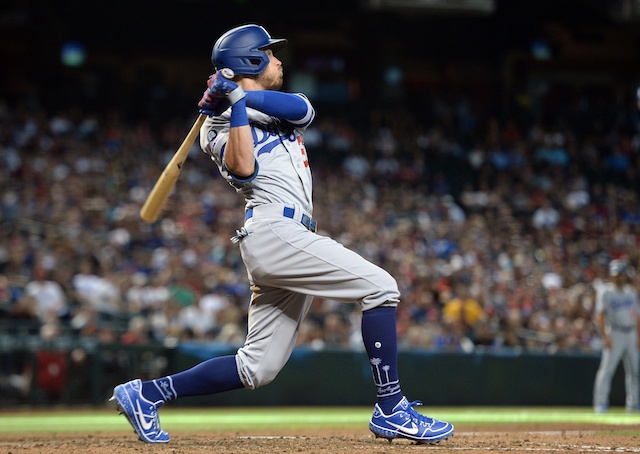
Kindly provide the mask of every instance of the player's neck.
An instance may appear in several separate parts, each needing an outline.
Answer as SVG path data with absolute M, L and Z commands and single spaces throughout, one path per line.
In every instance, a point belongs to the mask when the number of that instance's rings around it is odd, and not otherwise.
M 264 90 L 265 88 L 255 79 L 246 77 L 238 81 L 238 85 L 239 85 L 245 90 Z

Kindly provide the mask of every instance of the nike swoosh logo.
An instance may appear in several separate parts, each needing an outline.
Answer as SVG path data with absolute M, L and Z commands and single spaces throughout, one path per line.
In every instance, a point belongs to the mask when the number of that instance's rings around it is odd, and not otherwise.
M 134 414 L 140 425 L 144 431 L 146 431 L 150 430 L 153 426 L 153 417 L 149 417 L 143 413 L 142 409 L 141 409 L 139 401 L 136 402 L 137 407 L 137 411 L 134 411 Z M 151 418 L 151 419 L 147 421 L 147 418 Z
M 415 435 L 418 433 L 419 429 L 417 425 L 413 422 L 411 423 L 411 427 L 408 427 L 395 424 L 391 422 L 388 423 L 393 426 L 400 431 L 410 435 Z

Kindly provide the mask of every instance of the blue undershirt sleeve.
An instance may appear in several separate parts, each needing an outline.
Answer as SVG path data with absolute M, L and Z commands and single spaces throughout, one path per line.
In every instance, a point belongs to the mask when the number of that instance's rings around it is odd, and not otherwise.
M 245 97 L 247 106 L 271 116 L 292 122 L 298 122 L 304 119 L 308 114 L 310 106 L 302 97 L 295 94 L 266 90 L 256 90 L 254 91 L 246 91 Z

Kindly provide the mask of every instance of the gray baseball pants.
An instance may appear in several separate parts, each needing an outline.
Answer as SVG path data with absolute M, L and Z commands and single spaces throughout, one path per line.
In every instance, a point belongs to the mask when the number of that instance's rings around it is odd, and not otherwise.
M 627 409 L 635 409 L 638 407 L 639 363 L 636 328 L 634 327 L 628 331 L 624 331 L 611 329 L 610 336 L 612 343 L 611 349 L 605 349 L 602 353 L 600 365 L 596 375 L 593 402 L 596 408 L 601 406 L 606 407 L 609 405 L 609 399 L 612 380 L 617 367 L 621 359 L 623 362 L 625 381 L 626 400 L 625 404 Z
M 245 222 L 245 231 L 239 243 L 242 257 L 246 267 L 253 292 L 249 308 L 248 331 L 245 344 L 237 351 L 236 360 L 241 380 L 246 388 L 253 389 L 271 382 L 287 362 L 296 344 L 300 325 L 310 306 L 314 296 L 342 302 L 358 302 L 364 311 L 383 305 L 397 305 L 400 295 L 396 281 L 389 273 L 328 237 L 310 232 L 301 222 L 302 213 L 298 208 L 293 218 L 283 217 L 281 204 L 270 204 L 257 207 L 253 211 L 253 216 Z

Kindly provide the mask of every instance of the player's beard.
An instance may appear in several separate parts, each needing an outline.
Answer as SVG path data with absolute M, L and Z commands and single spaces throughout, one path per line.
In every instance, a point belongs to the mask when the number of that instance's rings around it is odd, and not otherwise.
M 264 71 L 256 76 L 256 80 L 257 84 L 261 86 L 266 90 L 278 90 L 282 87 L 283 83 L 283 75 L 284 71 L 282 67 L 277 67 L 277 69 L 270 71 Z

